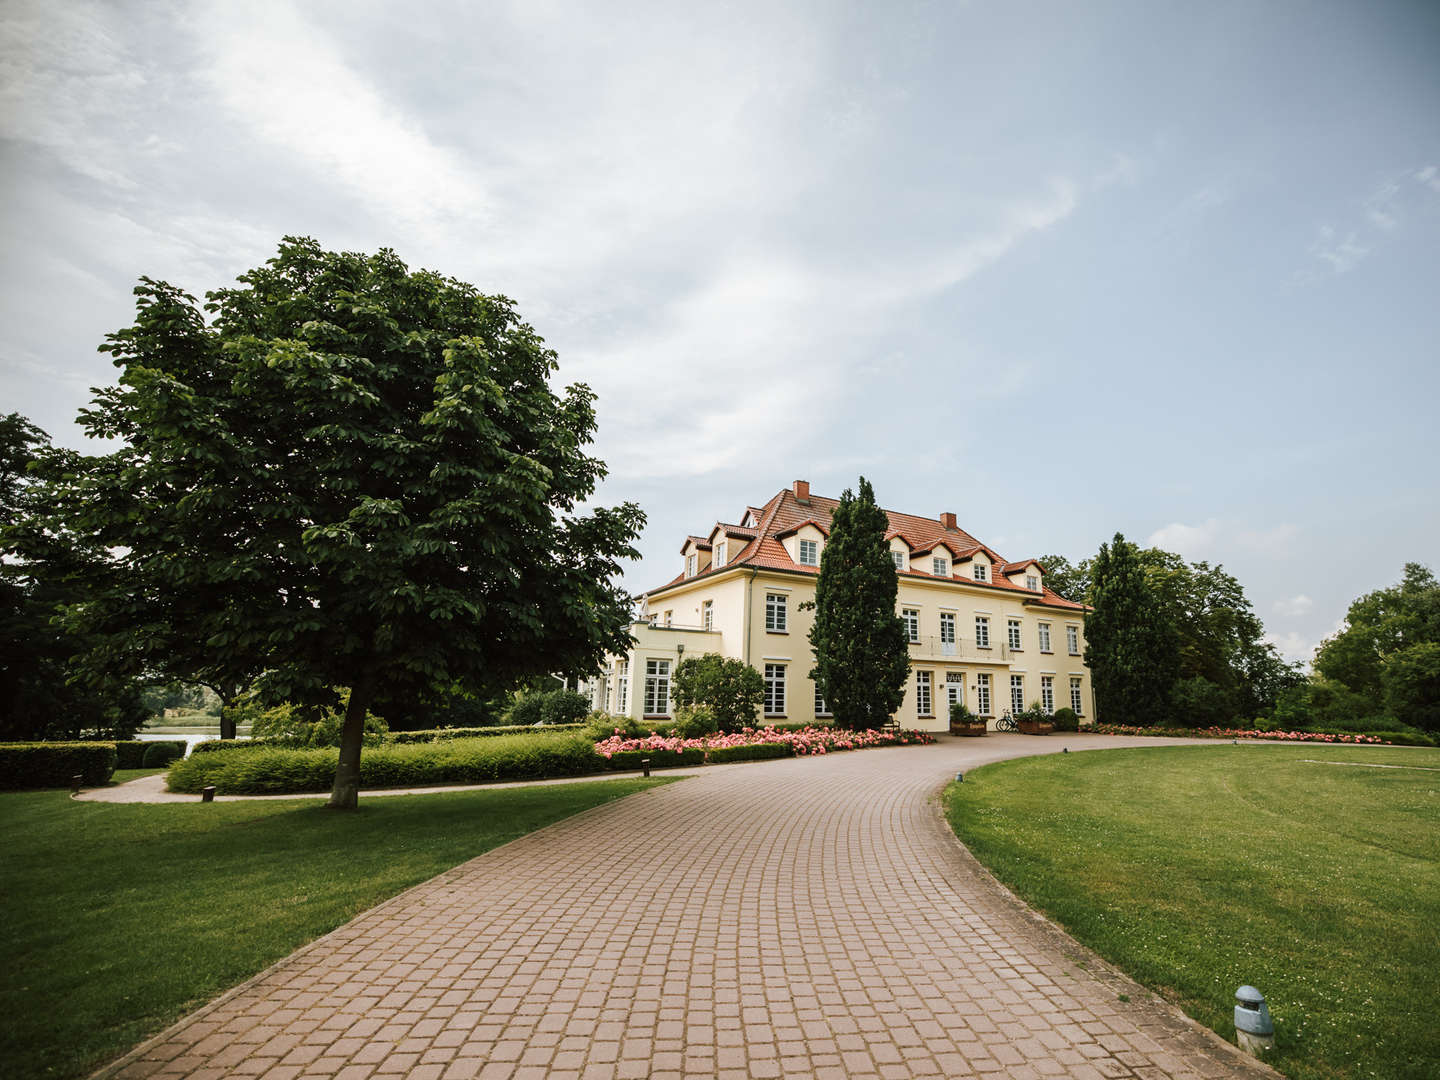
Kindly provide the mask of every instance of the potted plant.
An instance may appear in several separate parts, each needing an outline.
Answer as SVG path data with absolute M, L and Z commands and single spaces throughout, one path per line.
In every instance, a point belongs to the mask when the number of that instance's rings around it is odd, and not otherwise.
M 1033 702 L 1029 708 L 1019 713 L 1015 718 L 1020 733 L 1030 735 L 1047 735 L 1053 732 L 1054 724 L 1038 702 Z
M 952 702 L 950 706 L 950 734 L 974 737 L 986 735 L 987 727 L 985 720 L 975 715 L 962 702 Z

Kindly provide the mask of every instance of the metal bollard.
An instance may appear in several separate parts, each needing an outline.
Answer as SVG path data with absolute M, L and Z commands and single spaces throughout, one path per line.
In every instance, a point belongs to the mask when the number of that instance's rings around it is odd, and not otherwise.
M 83 785 L 83 774 L 76 774 L 71 777 L 71 792 L 74 796 L 79 793 Z
M 216 788 L 213 784 L 202 788 L 202 802 L 211 804 L 214 800 L 216 792 Z
M 645 757 L 641 762 L 644 777 L 648 779 L 651 775 L 651 759 Z
M 1244 985 L 1236 991 L 1236 1005 L 1234 1011 L 1234 1019 L 1239 1047 L 1253 1056 L 1260 1057 L 1274 1047 L 1274 1027 L 1263 996 L 1254 986 Z

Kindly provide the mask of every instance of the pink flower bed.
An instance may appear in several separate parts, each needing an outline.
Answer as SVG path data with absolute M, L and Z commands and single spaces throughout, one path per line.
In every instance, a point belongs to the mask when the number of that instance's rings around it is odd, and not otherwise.
M 701 738 L 686 739 L 655 734 L 642 738 L 628 738 L 618 733 L 596 744 L 595 751 L 608 759 L 616 752 L 639 750 L 678 753 L 688 749 L 712 750 L 765 743 L 786 743 L 796 756 L 801 756 L 885 746 L 929 744 L 935 741 L 931 735 L 918 731 L 852 731 L 829 727 L 808 727 L 797 730 L 777 730 L 773 726 L 757 729 L 747 728 L 738 733 L 713 735 Z
M 1211 738 L 1222 739 L 1262 739 L 1301 742 L 1348 744 L 1383 744 L 1383 740 L 1373 736 L 1361 734 L 1333 734 L 1299 731 L 1265 731 L 1254 729 L 1233 729 L 1214 727 L 1201 729 L 1142 727 L 1108 724 L 1098 724 L 1084 730 L 1098 734 L 1113 735 Z

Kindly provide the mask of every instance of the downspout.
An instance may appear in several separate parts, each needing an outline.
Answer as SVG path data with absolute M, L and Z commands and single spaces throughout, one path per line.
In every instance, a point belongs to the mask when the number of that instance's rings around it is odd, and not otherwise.
M 752 567 L 748 584 L 746 600 L 744 605 L 743 626 L 743 662 L 748 666 L 750 662 L 751 644 L 750 631 L 751 611 L 753 596 L 753 583 L 758 573 L 758 567 Z

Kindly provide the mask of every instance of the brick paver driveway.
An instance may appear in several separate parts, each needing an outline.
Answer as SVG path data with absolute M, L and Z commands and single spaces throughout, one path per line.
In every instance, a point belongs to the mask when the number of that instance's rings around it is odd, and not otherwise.
M 1059 749 L 1063 739 L 991 738 L 709 769 L 692 778 L 589 811 L 481 856 L 373 909 L 194 1015 L 104 1071 L 124 1077 L 400 1078 L 547 1077 L 1200 1077 L 1277 1075 L 1242 1056 L 1119 976 L 1015 901 L 973 862 L 942 821 L 934 795 L 951 773 L 987 760 Z M 1124 740 L 1065 737 L 1069 745 L 1125 746 Z

